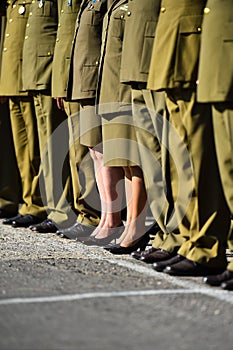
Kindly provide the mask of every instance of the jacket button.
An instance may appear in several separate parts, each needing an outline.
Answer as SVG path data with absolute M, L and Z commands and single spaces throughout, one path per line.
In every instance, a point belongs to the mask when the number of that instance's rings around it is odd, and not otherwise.
M 129 12 L 128 10 L 127 15 L 130 16 L 131 14 L 130 10 Z
M 205 9 L 204 7 L 204 13 L 207 14 L 211 11 L 210 10 L 207 6 Z
M 163 14 L 166 10 L 166 8 L 164 7 L 163 8 L 162 6 L 161 11 Z

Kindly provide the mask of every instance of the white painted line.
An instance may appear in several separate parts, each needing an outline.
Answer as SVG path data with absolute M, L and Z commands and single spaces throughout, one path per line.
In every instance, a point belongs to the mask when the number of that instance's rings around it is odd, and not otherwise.
M 142 290 L 136 291 L 110 292 L 101 292 L 93 293 L 73 294 L 69 295 L 51 296 L 46 297 L 16 298 L 12 298 L 0 300 L 0 306 L 7 305 L 18 304 L 40 303 L 63 302 L 74 301 L 86 299 L 108 298 L 123 297 L 146 296 L 166 295 L 175 294 L 189 294 L 200 293 L 199 289 L 195 290 L 175 289 L 161 289 L 159 290 Z

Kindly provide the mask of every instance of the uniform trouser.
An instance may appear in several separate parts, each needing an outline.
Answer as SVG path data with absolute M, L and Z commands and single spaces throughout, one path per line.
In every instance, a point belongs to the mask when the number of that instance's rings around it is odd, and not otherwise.
M 43 201 L 50 219 L 52 219 L 57 225 L 62 227 L 65 226 L 69 217 L 69 213 L 72 213 L 71 208 L 72 197 L 71 186 L 71 180 L 69 166 L 69 153 L 68 126 L 66 113 L 63 111 L 58 109 L 55 99 L 45 92 L 39 92 L 34 94 L 34 102 L 36 113 L 42 169 L 43 174 L 43 178 L 40 182 L 41 190 L 42 188 Z
M 29 97 L 10 97 L 10 114 L 13 138 L 18 168 L 20 173 L 22 190 L 22 205 L 19 211 L 22 215 L 30 214 L 38 217 L 42 219 L 46 218 L 46 211 L 41 196 L 39 181 L 41 175 L 40 158 L 37 127 L 35 111 L 34 107 L 33 98 L 28 96 Z
M 216 146 L 216 150 L 219 168 L 221 179 L 226 200 L 232 216 L 233 214 L 233 102 L 224 102 L 212 104 L 213 122 L 215 142 Z M 233 250 L 233 228 L 228 237 L 228 246 L 232 252 Z M 233 270 L 233 261 L 230 261 L 228 265 L 228 269 Z
M 0 157 L 0 208 L 8 211 L 13 214 L 18 212 L 18 205 L 20 200 L 21 190 L 21 186 L 19 172 L 17 165 L 14 147 L 12 133 L 10 118 L 9 109 L 9 103 L 0 104 L 0 150 L 1 148 Z
M 132 88 L 132 100 L 133 116 L 135 125 L 138 144 L 141 161 L 148 197 L 151 212 L 154 218 L 160 226 L 160 230 L 156 235 L 152 243 L 152 247 L 164 249 L 171 252 L 179 247 L 183 241 L 181 236 L 177 234 L 178 230 L 171 230 L 167 225 L 169 222 L 169 214 L 173 205 L 170 187 L 169 175 L 167 167 L 167 157 L 168 147 L 166 137 L 166 133 L 168 122 L 168 115 L 165 104 L 165 96 L 163 92 L 156 92 L 148 90 L 142 87 L 141 89 Z
M 68 102 L 64 101 L 65 110 L 68 117 L 69 137 L 69 156 L 73 193 L 74 204 L 73 202 L 74 212 L 77 217 L 77 221 L 84 224 L 96 226 L 99 222 L 99 206 L 98 208 L 99 197 L 97 190 L 94 171 L 93 162 L 90 156 L 88 147 L 80 144 L 80 104 L 77 102 Z
M 171 184 L 175 207 L 175 212 L 178 218 L 178 227 L 181 235 L 185 240 L 178 251 L 178 254 L 198 263 L 221 267 L 226 264 L 225 249 L 226 241 L 230 226 L 230 214 L 223 193 L 218 167 L 213 132 L 211 106 L 208 104 L 201 104 L 196 102 L 196 94 L 193 90 L 177 89 L 167 90 L 166 102 L 170 117 L 170 122 L 177 132 L 180 137 L 180 145 L 185 144 L 189 153 L 193 168 L 193 191 L 190 193 L 192 183 L 180 182 L 178 170 L 186 171 L 187 164 L 187 160 L 182 157 L 170 161 L 170 166 L 177 168 L 177 176 L 172 172 Z M 176 203 L 179 198 L 179 188 L 181 185 L 184 190 L 186 186 L 191 187 L 186 192 L 191 194 L 189 203 L 186 207 L 182 207 L 182 200 L 180 205 L 176 207 Z M 175 153 L 180 153 L 180 148 L 178 143 Z M 184 196 L 183 200 L 184 204 L 186 199 Z M 171 143 L 170 147 L 174 147 Z

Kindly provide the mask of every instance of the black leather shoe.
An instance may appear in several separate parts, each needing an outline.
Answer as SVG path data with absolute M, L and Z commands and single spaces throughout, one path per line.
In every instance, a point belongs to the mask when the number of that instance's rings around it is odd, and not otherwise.
M 148 254 L 143 254 L 140 259 L 140 261 L 142 261 L 146 263 L 154 263 L 154 262 L 166 260 L 171 258 L 175 255 L 177 254 L 173 253 L 170 253 L 164 250 L 160 249 L 159 249 L 152 252 L 148 252 Z
M 40 222 L 41 222 L 41 218 L 40 220 L 38 217 L 28 214 L 27 215 L 20 217 L 19 218 L 12 221 L 12 227 L 29 227 L 31 225 L 36 224 Z
M 164 272 L 170 274 L 168 275 L 185 276 L 203 276 L 217 274 L 222 273 L 225 268 L 215 268 L 200 264 L 185 258 L 181 261 L 177 263 L 170 266 L 168 266 L 162 271 Z
M 62 237 L 70 239 L 76 240 L 80 237 L 86 237 L 91 235 L 95 228 L 95 226 L 87 226 L 79 223 L 75 223 L 74 225 L 68 228 L 61 230 L 56 231 L 56 234 Z
M 2 224 L 3 223 L 5 225 L 12 225 L 12 223 L 14 220 L 24 217 L 22 215 L 18 213 L 17 215 L 11 218 L 10 218 L 3 220 Z
M 112 243 L 109 243 L 109 244 L 103 247 L 103 249 L 107 250 L 108 251 L 112 249 L 114 247 L 119 247 L 120 245 L 120 243 L 114 243 L 116 244 Z
M 233 271 L 227 270 L 226 269 L 223 273 L 216 275 L 211 276 L 207 276 L 203 278 L 204 283 L 205 283 L 212 286 L 220 286 L 222 283 L 227 281 L 233 279 Z
M 175 256 L 167 260 L 161 261 L 160 261 L 153 263 L 152 268 L 157 271 L 160 272 L 161 272 L 168 266 L 170 266 L 183 260 L 185 258 L 179 255 L 175 255 Z
M 52 220 L 49 219 L 45 219 L 45 220 L 38 224 L 33 225 L 29 226 L 30 229 L 35 232 L 44 233 L 55 233 L 58 229 L 52 221 Z
M 122 225 L 114 228 L 111 228 L 110 231 L 111 232 L 107 237 L 103 238 L 98 238 L 91 236 L 85 238 L 85 237 L 81 240 L 82 239 L 77 239 L 86 245 L 91 246 L 99 246 L 103 247 L 109 244 L 113 241 L 116 243 L 116 239 L 120 237 L 122 234 L 125 228 L 122 222 Z
M 151 247 L 153 248 L 147 249 L 149 250 L 139 251 L 135 251 L 131 253 L 131 256 L 136 259 L 139 260 L 140 260 L 141 257 L 147 254 L 150 254 L 154 252 L 160 250 L 156 248 Z
M 221 286 L 224 290 L 228 290 L 232 291 L 233 289 L 233 279 L 229 280 L 225 282 L 222 283 Z
M 120 246 L 122 245 L 116 246 L 118 245 L 111 247 L 113 248 L 109 248 L 108 251 L 113 254 L 120 255 L 126 254 L 130 254 L 134 251 L 138 249 L 143 250 L 145 249 L 149 241 L 150 240 L 149 235 L 145 234 L 137 240 L 136 241 L 135 243 L 130 246 L 126 247 Z
M 17 212 L 15 212 L 13 213 L 3 209 L 0 209 L 0 219 L 11 218 L 16 216 L 17 214 Z

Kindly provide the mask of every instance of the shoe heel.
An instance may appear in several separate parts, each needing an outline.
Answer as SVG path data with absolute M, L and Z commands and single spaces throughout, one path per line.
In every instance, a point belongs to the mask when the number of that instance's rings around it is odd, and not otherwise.
M 147 246 L 149 241 L 150 241 L 150 239 L 149 235 L 145 235 L 147 236 L 144 236 L 141 242 L 138 243 L 140 243 L 139 250 L 140 252 L 145 250 Z

